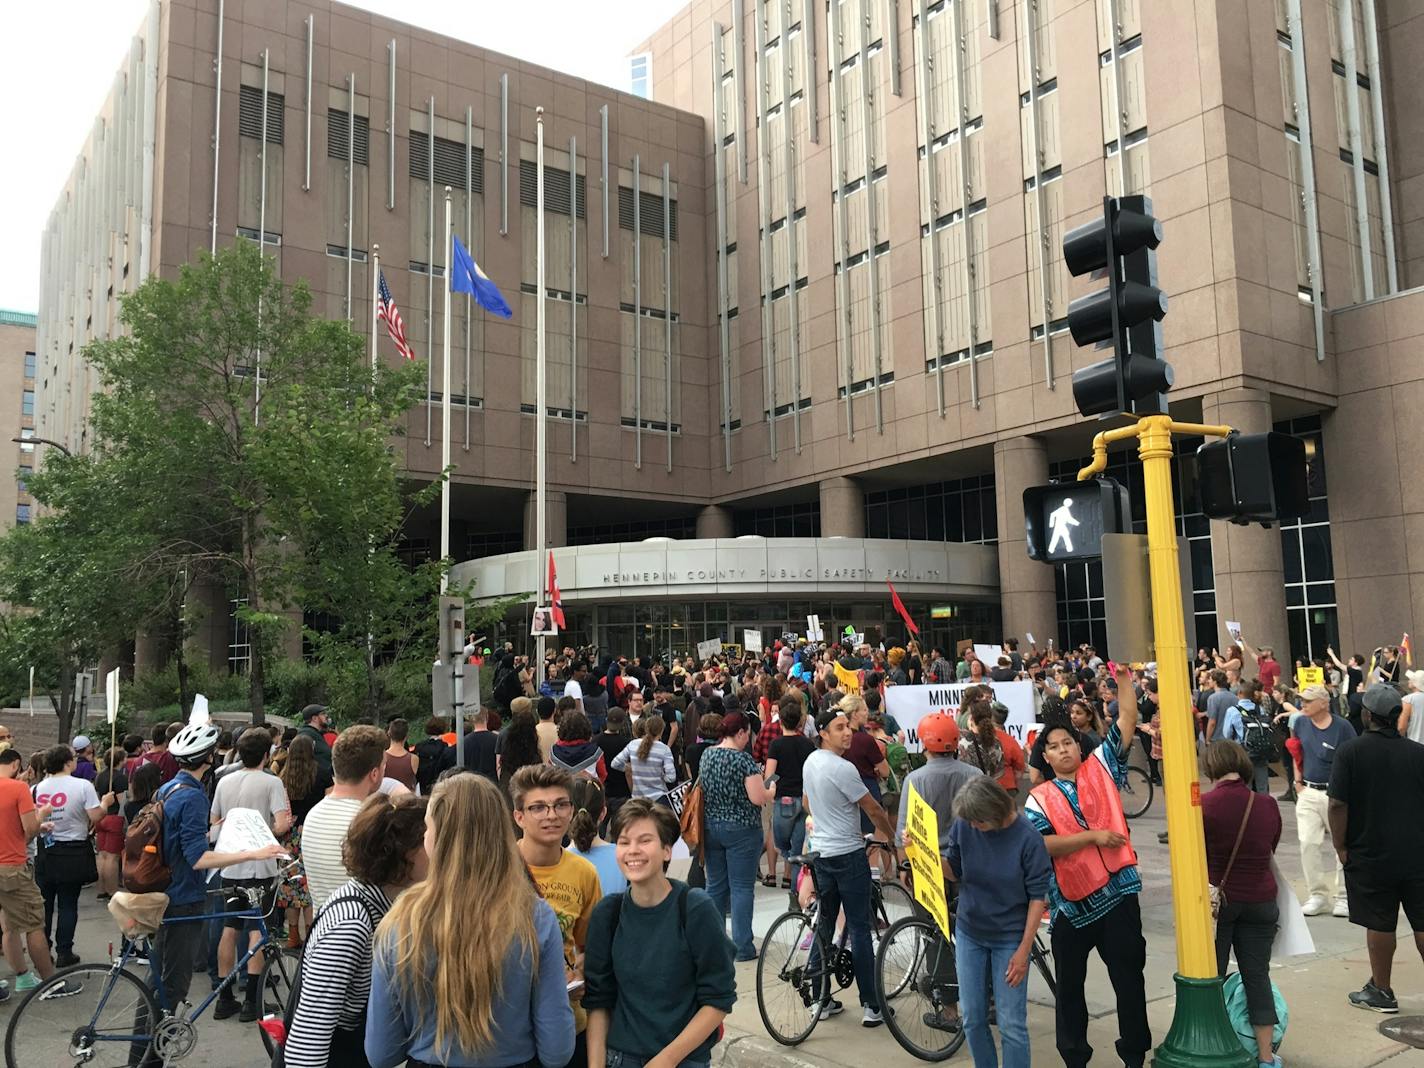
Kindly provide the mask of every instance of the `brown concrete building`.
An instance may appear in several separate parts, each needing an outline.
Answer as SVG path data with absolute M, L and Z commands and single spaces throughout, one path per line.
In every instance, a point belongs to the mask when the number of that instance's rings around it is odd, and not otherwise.
M 1181 530 L 1191 541 L 1198 643 L 1225 644 L 1224 621 L 1240 620 L 1250 641 L 1301 657 L 1397 641 L 1424 603 L 1424 559 L 1409 491 L 1419 460 L 1411 419 L 1424 305 L 1424 197 L 1424 112 L 1411 70 L 1424 54 L 1424 14 L 1406 0 L 987 0 L 695 0 L 636 51 L 650 102 L 333 3 L 222 7 L 219 0 L 164 0 L 154 6 L 49 224 L 40 323 L 40 431 L 82 447 L 88 384 L 80 348 L 113 327 L 113 296 L 219 242 L 260 239 L 288 277 L 308 279 L 326 314 L 370 322 L 370 255 L 375 246 L 418 353 L 440 382 L 441 188 L 454 187 L 456 228 L 516 310 L 507 325 L 456 302 L 455 552 L 488 595 L 531 588 L 533 432 L 533 109 L 547 115 L 550 528 L 575 637 L 632 652 L 685 648 L 704 637 L 803 630 L 805 613 L 870 630 L 893 620 L 883 582 L 891 577 L 933 641 L 1013 635 L 1104 643 L 1102 580 L 1096 564 L 1050 569 L 1024 556 L 1021 488 L 1076 471 L 1093 430 L 1072 407 L 1070 374 L 1098 357 L 1075 349 L 1063 326 L 1069 300 L 1087 289 L 1064 270 L 1060 239 L 1116 192 L 1147 192 L 1166 228 L 1158 272 L 1171 300 L 1163 341 L 1177 374 L 1173 413 L 1255 431 L 1279 427 L 1315 440 L 1312 516 L 1279 531 L 1211 524 L 1196 510 L 1190 443 L 1179 466 Z M 416 474 L 438 470 L 438 404 L 412 411 L 405 461 Z M 1115 452 L 1111 469 L 1130 484 L 1141 516 L 1140 468 Z M 413 554 L 439 542 L 433 525 L 411 537 Z M 241 666 L 241 634 L 232 632 L 227 653 Z
M 0 472 L 0 531 L 31 520 L 32 501 L 25 485 L 25 478 L 33 469 L 36 445 L 32 442 L 15 440 L 34 436 L 36 352 L 35 330 L 36 318 L 35 314 L 0 309 L 0 448 L 9 459 L 11 470 Z

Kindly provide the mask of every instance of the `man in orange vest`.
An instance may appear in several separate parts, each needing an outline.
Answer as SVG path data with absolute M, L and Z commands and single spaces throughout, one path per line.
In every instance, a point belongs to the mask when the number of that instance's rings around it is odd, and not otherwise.
M 1100 744 L 1085 761 L 1075 729 L 1056 723 L 1046 729 L 1044 756 L 1057 777 L 1034 788 L 1024 812 L 1043 836 L 1054 867 L 1054 881 L 1050 889 L 1051 939 L 1058 989 L 1056 1004 L 1056 1044 L 1067 1068 L 1085 1068 L 1094 1053 L 1087 1037 L 1088 1015 L 1085 992 L 1088 955 L 1096 949 L 1108 972 L 1116 997 L 1119 1025 L 1116 1053 L 1126 1068 L 1141 1068 L 1152 1045 L 1145 1001 L 1144 973 L 1146 954 L 1138 896 L 1141 882 L 1117 790 L 1123 782 L 1139 716 L 1135 701 L 1118 702 L 1119 715 Z M 1121 693 L 1130 693 L 1132 684 L 1129 669 L 1114 667 Z

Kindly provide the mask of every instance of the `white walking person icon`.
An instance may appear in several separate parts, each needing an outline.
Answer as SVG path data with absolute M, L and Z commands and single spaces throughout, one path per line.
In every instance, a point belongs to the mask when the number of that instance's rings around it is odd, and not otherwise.
M 1070 553 L 1074 551 L 1070 528 L 1081 524 L 1072 514 L 1073 499 L 1064 497 L 1062 505 L 1049 514 L 1048 521 L 1051 533 L 1048 553 L 1053 553 L 1062 541 L 1065 550 Z

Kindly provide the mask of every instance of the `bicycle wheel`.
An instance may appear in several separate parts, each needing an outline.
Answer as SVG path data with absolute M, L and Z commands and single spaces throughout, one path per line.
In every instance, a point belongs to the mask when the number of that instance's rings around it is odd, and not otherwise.
M 818 987 L 824 987 L 823 997 L 830 997 L 834 968 L 829 962 L 834 960 L 822 943 L 816 966 L 812 965 L 812 947 L 821 943 L 806 913 L 792 911 L 784 914 L 775 921 L 764 938 L 757 963 L 756 984 L 758 1010 L 768 1032 L 778 1043 L 795 1046 L 809 1037 L 819 1019 Z
M 146 984 L 131 972 L 95 964 L 82 964 L 58 971 L 30 992 L 15 1009 L 5 1035 L 6 1068 L 59 1068 L 64 1065 L 83 1065 L 87 1068 L 117 1068 L 139 1062 L 150 1046 L 149 1023 L 157 1014 L 154 998 Z M 70 983 L 80 986 L 72 995 L 58 993 Z
M 288 956 L 285 952 L 277 951 L 269 954 L 264 964 L 260 979 L 263 993 L 262 1019 L 274 1014 L 280 1017 L 284 1014 L 297 972 L 300 958 L 296 955 Z M 258 1026 L 257 1030 L 269 1058 L 275 1053 L 276 1046 L 268 1032 Z
M 914 914 L 913 898 L 908 890 L 900 882 L 886 882 L 880 885 L 880 899 L 883 916 L 876 919 L 884 924 L 884 928 L 876 932 L 881 935 L 898 921 Z
M 1152 803 L 1154 788 L 1146 771 L 1135 766 L 1130 766 L 1126 769 L 1124 783 L 1119 789 L 1120 798 L 1124 816 L 1128 819 L 1133 819 L 1145 813 Z
M 876 988 L 885 1022 L 897 1042 L 913 1057 L 935 1063 L 951 1057 L 962 1045 L 966 1037 L 957 1017 L 958 989 L 951 942 L 942 938 L 933 922 L 916 916 L 899 920 L 882 939 L 876 962 Z
M 1050 950 L 1043 942 L 1041 935 L 1036 934 L 1031 951 L 1031 958 L 1045 982 L 1051 995 L 1056 999 L 1057 989 L 1056 978 L 1053 970 Z

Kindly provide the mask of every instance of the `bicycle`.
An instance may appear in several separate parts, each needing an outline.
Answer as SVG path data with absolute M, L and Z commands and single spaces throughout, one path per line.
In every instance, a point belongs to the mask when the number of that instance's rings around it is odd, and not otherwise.
M 759 1014 L 769 1034 L 781 1045 L 796 1046 L 809 1037 L 836 993 L 851 986 L 855 977 L 847 927 L 830 940 L 817 928 L 820 912 L 818 887 L 816 899 L 803 911 L 794 889 L 789 893 L 790 908 L 773 922 L 763 940 L 757 964 L 757 999 Z M 901 883 L 880 881 L 877 869 L 872 865 L 871 908 L 872 943 L 880 941 L 899 922 L 913 913 L 912 899 Z M 816 888 L 814 864 L 821 854 L 813 852 L 790 858 L 790 864 L 805 866 Z M 889 843 L 867 840 L 867 848 L 894 852 Z
M 882 938 L 876 960 L 876 989 L 887 1026 L 899 1045 L 917 1059 L 933 1062 L 946 1060 L 959 1050 L 966 1038 L 958 1011 L 959 989 L 953 933 L 954 901 L 950 900 L 951 934 L 947 938 L 932 919 L 922 913 L 897 921 Z M 1056 999 L 1057 987 L 1051 963 L 1051 952 L 1039 927 L 1030 950 L 1030 959 Z
M 183 1004 L 171 1008 L 159 982 L 147 983 L 126 966 L 141 953 L 149 958 L 151 979 L 156 977 L 158 955 L 150 950 L 150 935 L 144 932 L 128 942 L 109 966 L 83 963 L 59 970 L 30 992 L 16 1008 L 4 1036 L 6 1068 L 30 1068 L 70 1064 L 96 1068 L 117 1068 L 141 1063 L 150 1053 L 166 1066 L 188 1057 L 197 1046 L 197 1021 L 214 1002 L 245 973 L 247 964 L 260 952 L 265 958 L 259 977 L 263 1015 L 283 1012 L 297 965 L 270 936 L 261 904 L 262 888 L 237 886 L 209 892 L 247 899 L 246 909 L 163 919 L 160 926 L 238 918 L 257 921 L 260 937 L 236 962 L 233 969 L 196 1008 L 182 1015 Z M 53 993 L 68 980 L 79 980 L 83 989 L 62 999 Z M 256 1028 L 269 1060 L 276 1049 L 272 1038 L 260 1027 Z
M 1124 782 L 1119 788 L 1119 794 L 1124 817 L 1130 820 L 1142 816 L 1152 804 L 1155 790 L 1153 782 L 1145 770 L 1134 765 L 1129 765 L 1125 770 Z

